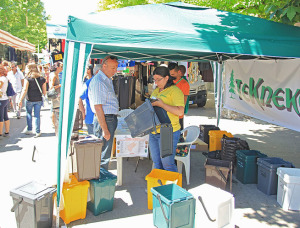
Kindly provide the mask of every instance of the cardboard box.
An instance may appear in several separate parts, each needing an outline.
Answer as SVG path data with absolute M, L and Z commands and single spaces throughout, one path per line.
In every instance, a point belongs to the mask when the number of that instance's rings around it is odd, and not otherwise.
M 208 144 L 207 144 L 198 138 L 195 142 L 191 147 L 191 151 L 208 151 Z

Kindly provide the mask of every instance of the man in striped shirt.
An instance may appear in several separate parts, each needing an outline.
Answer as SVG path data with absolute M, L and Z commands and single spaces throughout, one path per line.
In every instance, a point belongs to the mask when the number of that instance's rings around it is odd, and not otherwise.
M 117 116 L 119 109 L 118 99 L 117 98 L 114 91 L 112 79 L 113 75 L 117 72 L 118 62 L 116 57 L 112 56 L 107 56 L 103 59 L 101 67 L 98 73 L 92 79 L 89 86 L 88 96 L 90 101 L 92 111 L 95 113 L 94 123 L 94 135 L 103 140 L 102 152 L 101 157 L 101 166 L 107 170 L 108 170 L 108 164 L 110 159 L 115 130 L 116 130 L 118 121 Z

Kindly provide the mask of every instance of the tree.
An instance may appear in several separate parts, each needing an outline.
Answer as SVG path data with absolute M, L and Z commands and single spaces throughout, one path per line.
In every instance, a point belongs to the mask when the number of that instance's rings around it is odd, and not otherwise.
M 6 31 L 19 38 L 25 40 L 37 46 L 43 47 L 47 44 L 46 21 L 48 19 L 46 16 L 43 3 L 39 0 L 1 0 L 0 15 L 0 29 Z
M 214 8 L 220 10 L 248 15 L 262 18 L 275 21 L 287 24 L 293 24 L 300 21 L 300 0 L 292 0 L 288 1 L 284 0 L 231 0 L 227 1 L 221 0 L 182 0 L 182 2 L 188 3 L 200 6 Z M 161 3 L 174 2 L 174 0 L 117 0 L 119 1 L 111 0 L 100 0 L 100 10 L 105 10 L 124 7 L 128 6 L 148 4 L 155 3 Z
M 272 3 L 268 5 L 266 13 L 269 15 L 270 19 L 284 23 L 288 24 L 292 24 L 292 25 L 298 22 L 300 22 L 300 1 L 298 0 L 292 0 L 287 2 L 279 1 L 272 1 Z
M 232 94 L 235 94 L 235 90 L 233 89 L 235 89 L 234 78 L 234 71 L 232 70 L 230 79 L 230 83 L 229 87 L 230 87 L 229 91 L 231 94 L 230 98 L 234 99 L 232 96 Z

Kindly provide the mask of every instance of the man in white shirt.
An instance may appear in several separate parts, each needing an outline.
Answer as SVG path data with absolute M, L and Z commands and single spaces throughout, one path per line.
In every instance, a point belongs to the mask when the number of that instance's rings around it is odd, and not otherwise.
M 88 94 L 89 99 L 92 112 L 95 113 L 93 122 L 94 128 L 94 135 L 103 140 L 103 143 L 101 157 L 101 167 L 108 170 L 109 161 L 110 161 L 112 147 L 114 138 L 114 134 L 118 123 L 117 116 L 119 109 L 119 105 L 118 100 L 115 94 L 113 85 L 112 78 L 117 71 L 118 63 L 117 58 L 113 56 L 106 56 L 102 61 L 101 69 L 99 71 L 91 80 L 89 85 Z
M 21 94 L 24 81 L 24 77 L 23 73 L 19 70 L 16 68 L 18 68 L 17 63 L 13 61 L 12 63 L 11 61 L 11 71 L 9 71 L 7 77 L 10 82 L 11 83 L 13 88 L 16 93 L 15 95 L 11 97 L 11 99 L 13 106 L 13 110 L 16 114 L 16 116 L 19 120 L 20 116 L 20 110 L 17 104 L 17 100 L 18 102 Z

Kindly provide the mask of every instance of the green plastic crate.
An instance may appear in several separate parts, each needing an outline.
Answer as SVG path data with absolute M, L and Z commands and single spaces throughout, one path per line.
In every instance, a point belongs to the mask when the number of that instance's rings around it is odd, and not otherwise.
M 237 161 L 236 178 L 241 182 L 244 184 L 256 184 L 257 182 L 257 172 L 258 168 L 257 163 L 257 159 L 260 158 L 266 157 L 268 156 L 256 150 L 237 150 L 236 153 Z
M 175 184 L 170 184 L 157 187 L 151 188 L 151 192 L 153 193 L 153 218 L 154 226 L 161 228 L 173 228 L 177 227 L 186 228 L 193 228 L 195 221 L 195 199 L 192 194 Z
M 87 204 L 87 208 L 96 216 L 102 213 L 113 210 L 113 203 L 114 199 L 115 187 L 117 180 L 117 176 L 114 175 L 103 168 L 101 168 L 100 171 L 100 178 L 98 179 L 90 180 L 90 195 L 91 199 Z

